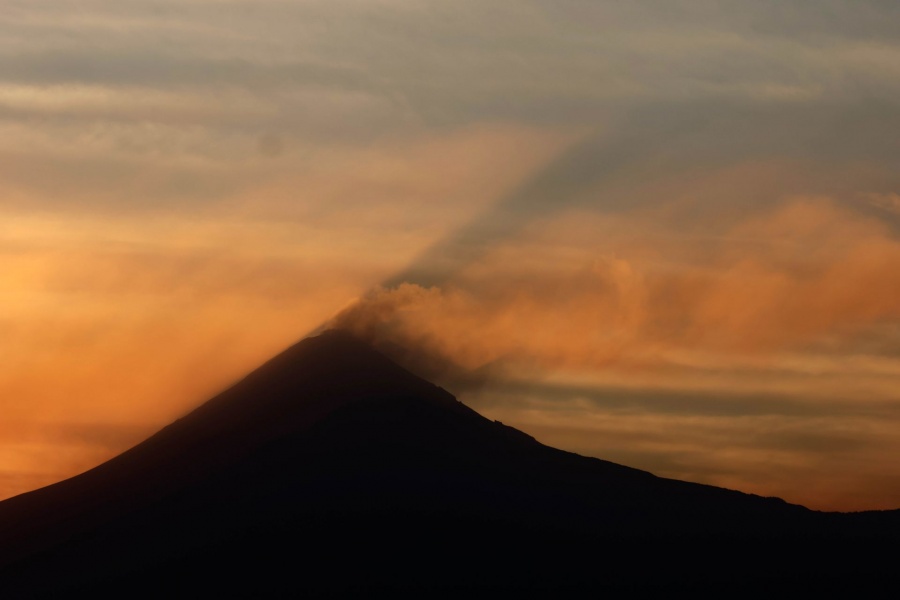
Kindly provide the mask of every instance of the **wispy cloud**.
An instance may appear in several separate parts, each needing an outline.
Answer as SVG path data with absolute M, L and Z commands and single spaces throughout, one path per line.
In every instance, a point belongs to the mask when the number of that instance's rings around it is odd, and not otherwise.
M 628 2 L 345 0 L 312 1 L 144 0 L 123 3 L 7 0 L 0 11 L 0 303 L 0 408 L 8 418 L 48 425 L 27 468 L 38 474 L 54 443 L 72 446 L 59 427 L 90 412 L 94 423 L 155 423 L 189 405 L 331 317 L 390 348 L 405 344 L 418 369 L 456 383 L 480 407 L 494 408 L 564 445 L 668 473 L 800 498 L 828 461 L 841 471 L 813 494 L 830 507 L 880 505 L 896 497 L 893 437 L 900 342 L 897 157 L 900 153 L 900 8 L 891 1 L 647 0 Z M 26 471 L 5 471 L 10 490 L 30 479 Z M 0 433 L 0 451 L 32 452 Z M 677 443 L 652 441 L 667 430 L 677 432 Z M 708 399 L 728 398 L 717 413 Z M 845 429 L 829 411 L 851 419 Z

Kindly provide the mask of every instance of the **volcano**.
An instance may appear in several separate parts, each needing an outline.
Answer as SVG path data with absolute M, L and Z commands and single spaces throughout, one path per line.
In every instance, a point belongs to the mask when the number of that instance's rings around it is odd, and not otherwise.
M 894 556 L 900 536 L 900 510 L 846 514 L 817 512 L 776 499 L 658 477 L 651 473 L 545 446 L 521 431 L 482 417 L 443 389 L 421 379 L 346 332 L 331 330 L 291 347 L 224 392 L 125 453 L 81 475 L 0 503 L 0 596 L 7 598 L 54 596 L 76 593 L 121 597 L 203 596 L 254 597 L 364 593 L 379 590 L 437 593 L 524 591 L 710 591 L 720 593 L 752 589 L 885 591 L 897 584 Z

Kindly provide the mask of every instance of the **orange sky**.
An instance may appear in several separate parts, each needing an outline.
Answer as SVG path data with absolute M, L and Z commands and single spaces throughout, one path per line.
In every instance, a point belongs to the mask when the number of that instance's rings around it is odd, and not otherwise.
M 900 151 L 900 12 L 886 3 L 825 0 L 828 10 L 759 2 L 449 2 L 317 0 L 305 3 L 147 0 L 125 3 L 8 2 L 0 12 L 0 353 L 0 499 L 82 472 L 139 441 L 324 322 L 340 323 L 388 348 L 393 341 L 410 349 L 402 359 L 486 415 L 523 429 L 543 442 L 671 476 L 780 497 L 820 509 L 900 508 L 900 179 L 895 170 Z

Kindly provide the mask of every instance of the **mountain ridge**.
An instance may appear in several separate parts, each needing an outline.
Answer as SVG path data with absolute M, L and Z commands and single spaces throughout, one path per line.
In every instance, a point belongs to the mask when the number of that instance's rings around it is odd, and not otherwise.
M 263 576 L 270 578 L 266 593 L 279 594 L 294 590 L 294 570 L 270 571 L 270 565 L 287 559 L 279 548 L 299 538 L 339 555 L 346 539 L 368 550 L 348 563 L 358 572 L 342 585 L 404 587 L 375 541 L 390 537 L 449 560 L 451 545 L 480 542 L 468 551 L 489 562 L 484 545 L 492 545 L 534 569 L 530 583 L 554 589 L 565 583 L 564 572 L 585 557 L 565 551 L 556 556 L 528 553 L 536 545 L 617 545 L 635 552 L 649 543 L 658 547 L 657 567 L 677 586 L 704 587 L 705 582 L 679 572 L 689 565 L 684 546 L 746 548 L 757 544 L 816 549 L 813 541 L 857 544 L 900 540 L 900 514 L 872 514 L 855 519 L 732 490 L 662 478 L 644 471 L 548 447 L 520 431 L 484 417 L 455 399 L 450 393 L 408 371 L 346 332 L 330 331 L 295 344 L 229 388 L 125 453 L 79 476 L 0 503 L 0 589 L 13 597 L 77 590 L 109 592 L 152 576 L 161 584 L 230 590 L 207 581 L 223 561 L 246 573 L 235 586 L 250 593 Z M 615 558 L 603 583 L 582 574 L 573 579 L 578 587 L 628 588 L 639 574 L 636 566 Z M 342 577 L 338 567 L 316 559 L 302 573 L 316 590 L 325 591 Z M 415 586 L 441 587 L 429 578 L 448 576 L 447 566 L 427 563 L 417 550 L 407 549 L 400 556 L 425 574 Z M 514 587 L 507 578 L 479 567 L 463 576 L 464 587 Z M 716 582 L 746 580 L 752 570 L 724 564 Z M 700 550 L 700 557 L 718 563 L 718 552 Z M 778 581 L 795 580 L 770 565 Z M 852 573 L 882 574 L 863 565 Z

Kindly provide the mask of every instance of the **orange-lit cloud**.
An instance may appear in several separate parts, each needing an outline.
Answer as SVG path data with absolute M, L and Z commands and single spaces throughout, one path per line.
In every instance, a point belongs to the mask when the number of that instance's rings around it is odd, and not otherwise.
M 858 216 L 826 199 L 798 199 L 741 223 L 706 243 L 706 255 L 696 262 L 697 239 L 679 240 L 675 231 L 666 231 L 651 222 L 642 227 L 630 222 L 637 232 L 631 239 L 597 240 L 592 246 L 565 247 L 565 243 L 588 232 L 603 232 L 617 227 L 608 218 L 577 214 L 540 228 L 537 238 L 502 241 L 481 263 L 470 265 L 457 279 L 429 289 L 406 283 L 394 289 L 378 289 L 338 317 L 336 322 L 369 338 L 388 337 L 393 343 L 421 345 L 472 370 L 503 358 L 532 360 L 555 367 L 601 367 L 613 361 L 640 363 L 679 349 L 748 355 L 799 350 L 828 334 L 847 334 L 883 320 L 900 319 L 900 261 L 900 243 L 880 222 Z
M 387 348 L 409 347 L 402 359 L 489 409 L 564 446 L 669 474 L 821 501 L 831 507 L 887 506 L 897 498 L 896 438 L 900 345 L 898 277 L 900 114 L 898 13 L 887 4 L 824 0 L 814 5 L 742 2 L 456 2 L 424 5 L 410 1 L 110 2 L 13 2 L 0 19 L 0 498 L 89 466 L 201 400 L 332 316 Z M 840 465 L 829 480 L 825 462 Z

